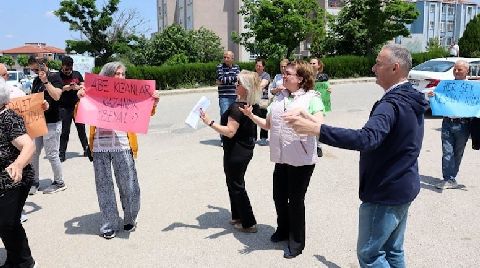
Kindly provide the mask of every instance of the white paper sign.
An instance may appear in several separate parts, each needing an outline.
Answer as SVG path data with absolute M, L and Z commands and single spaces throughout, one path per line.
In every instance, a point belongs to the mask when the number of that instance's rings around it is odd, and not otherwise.
M 200 110 L 201 108 L 204 112 L 206 111 L 210 104 L 210 100 L 208 99 L 204 96 L 203 95 L 193 108 L 189 114 L 185 121 L 186 124 L 195 129 L 197 128 L 199 117 L 200 119 Z

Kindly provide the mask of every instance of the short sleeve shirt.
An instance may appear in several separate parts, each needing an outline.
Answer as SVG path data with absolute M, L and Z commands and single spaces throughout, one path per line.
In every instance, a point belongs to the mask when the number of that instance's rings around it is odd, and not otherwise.
M 23 118 L 17 114 L 13 110 L 5 109 L 0 112 L 0 172 L 1 170 L 0 179 L 0 191 L 6 190 L 15 187 L 13 183 L 5 169 L 7 167 L 16 160 L 20 153 L 20 152 L 12 143 L 13 140 L 27 133 Z M 22 183 L 30 183 L 33 179 L 33 170 L 31 165 L 27 165 L 23 171 Z
M 239 127 L 236 133 L 232 138 L 224 137 L 224 151 L 230 153 L 238 155 L 240 157 L 249 157 L 252 153 L 254 147 L 256 134 L 256 126 L 254 122 L 240 111 L 239 108 L 247 104 L 244 102 L 234 102 L 229 108 L 221 117 L 221 125 L 226 126 L 228 122 L 228 116 L 239 123 Z

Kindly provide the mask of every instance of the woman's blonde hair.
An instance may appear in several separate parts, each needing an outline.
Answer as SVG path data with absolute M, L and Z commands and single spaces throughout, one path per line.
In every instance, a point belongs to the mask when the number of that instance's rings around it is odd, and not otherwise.
M 246 100 L 247 104 L 252 105 L 258 103 L 260 99 L 261 93 L 260 82 L 261 82 L 259 77 L 257 73 L 255 72 L 250 71 L 246 70 L 242 70 L 238 75 L 238 79 L 243 86 L 246 90 L 247 91 L 247 95 Z

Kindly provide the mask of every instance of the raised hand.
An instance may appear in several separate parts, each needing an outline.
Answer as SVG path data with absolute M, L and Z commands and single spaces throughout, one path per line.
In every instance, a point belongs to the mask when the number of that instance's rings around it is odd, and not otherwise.
M 244 105 L 242 109 L 242 107 L 239 107 L 239 110 L 246 116 L 250 118 L 253 116 L 253 109 L 252 105 Z

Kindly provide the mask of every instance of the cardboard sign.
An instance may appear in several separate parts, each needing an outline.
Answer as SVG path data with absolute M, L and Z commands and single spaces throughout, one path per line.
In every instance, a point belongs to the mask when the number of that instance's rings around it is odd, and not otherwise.
M 78 108 L 75 120 L 78 122 L 102 128 L 137 133 L 147 133 L 149 122 L 154 101 L 152 96 L 155 89 L 155 80 L 149 80 L 120 79 L 87 73 L 85 77 L 85 84 L 86 96 L 81 98 Z
M 26 126 L 27 132 L 31 138 L 34 138 L 42 136 L 48 133 L 47 127 L 42 106 L 44 99 L 44 93 L 43 92 L 39 93 L 33 94 L 23 97 L 15 98 L 10 100 L 8 107 L 13 110 L 23 118 Z
M 443 116 L 464 117 L 480 117 L 480 83 L 466 80 L 446 80 L 440 82 L 434 90 L 435 95 L 429 99 L 433 115 Z
M 321 98 L 324 106 L 324 112 L 329 112 L 331 111 L 331 107 L 330 92 L 328 91 L 329 85 L 330 87 L 329 82 L 316 82 L 315 85 L 315 91 L 316 91 L 321 94 Z

